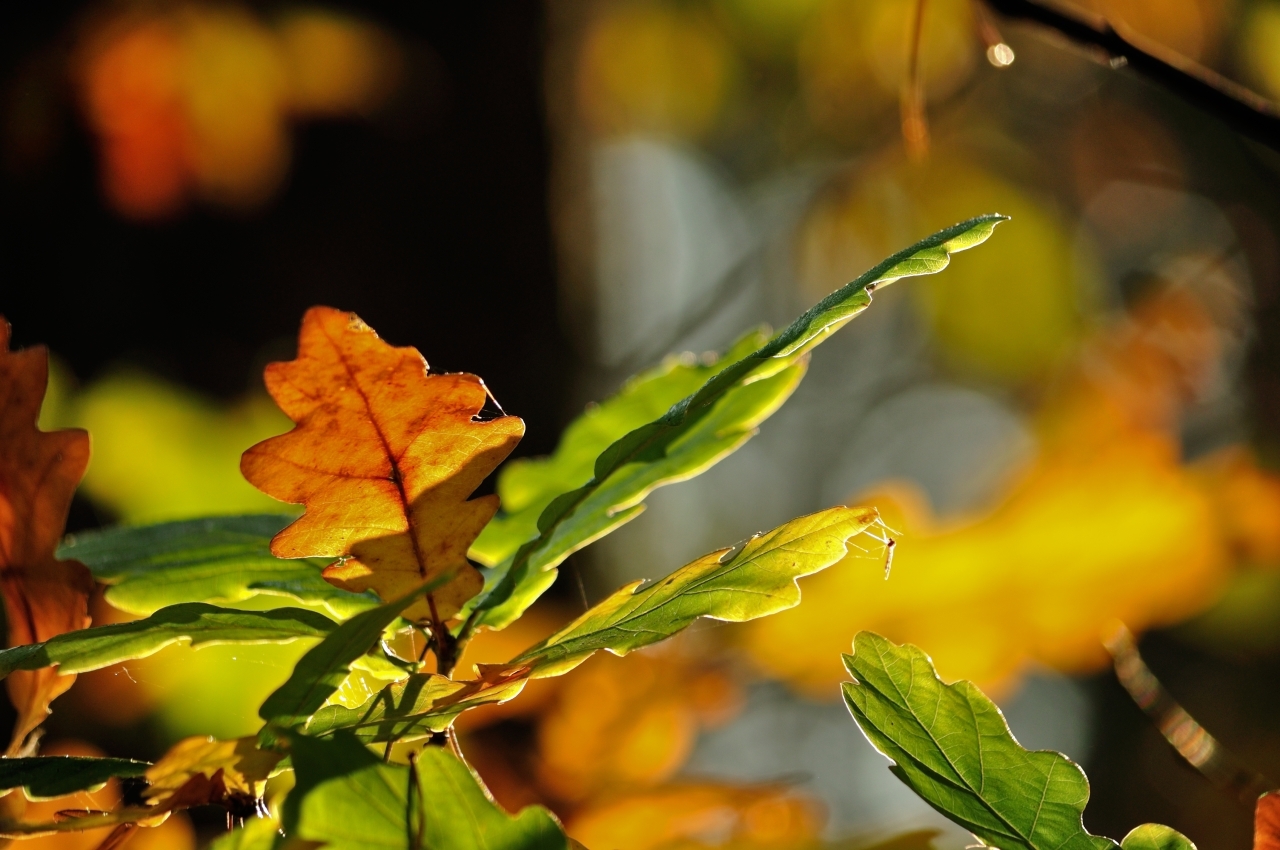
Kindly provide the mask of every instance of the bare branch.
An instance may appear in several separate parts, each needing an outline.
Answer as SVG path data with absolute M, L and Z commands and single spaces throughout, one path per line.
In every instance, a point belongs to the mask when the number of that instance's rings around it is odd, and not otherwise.
M 1046 0 L 984 0 L 991 8 L 1007 18 L 1030 21 L 1052 29 L 1074 42 L 1100 52 L 1113 67 L 1127 66 L 1186 102 L 1216 117 L 1237 132 L 1276 151 L 1280 151 L 1280 110 L 1275 103 L 1191 60 L 1139 36 L 1104 18 Z

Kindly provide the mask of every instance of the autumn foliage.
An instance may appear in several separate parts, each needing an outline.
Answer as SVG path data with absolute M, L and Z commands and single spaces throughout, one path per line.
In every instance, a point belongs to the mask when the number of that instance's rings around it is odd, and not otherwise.
M 10 646 L 37 643 L 89 625 L 88 602 L 93 580 L 84 565 L 55 557 L 73 495 L 89 462 L 89 434 L 77 429 L 44 434 L 36 425 L 47 382 L 48 354 L 42 347 L 11 353 L 8 326 L 0 317 L 0 574 Z M 6 754 L 13 756 L 23 753 L 28 736 L 46 719 L 50 703 L 74 684 L 74 675 L 61 675 L 56 668 L 12 673 L 6 683 L 19 716 Z
M 1190 840 L 1164 825 L 1140 824 L 1119 844 L 1083 828 L 1088 785 L 1081 769 L 1061 754 L 1023 749 L 992 702 L 972 682 L 945 682 L 918 643 L 936 647 L 938 666 L 1005 687 L 1032 661 L 1078 671 L 1105 659 L 1097 633 L 1116 619 L 1142 630 L 1201 610 L 1244 556 L 1261 563 L 1280 557 L 1280 536 L 1264 514 L 1280 502 L 1280 484 L 1238 449 L 1191 467 L 1181 462 L 1171 427 L 1188 388 L 1217 358 L 1198 301 L 1162 291 L 1124 324 L 1105 332 L 1045 399 L 1041 454 L 990 513 L 942 528 L 907 497 L 874 496 L 885 508 L 828 506 L 618 589 L 579 615 L 543 598 L 564 559 L 637 516 L 653 489 L 695 476 L 741 447 L 803 380 L 812 350 L 871 304 L 873 292 L 900 279 L 944 271 L 952 255 L 983 243 L 1003 216 L 966 220 L 896 254 L 824 299 L 775 336 L 751 331 L 721 358 L 669 363 L 637 379 L 570 429 L 556 454 L 499 480 L 498 494 L 472 497 L 525 433 L 475 375 L 433 373 L 417 349 L 392 347 L 353 314 L 317 306 L 304 315 L 295 359 L 266 367 L 266 389 L 294 427 L 244 450 L 239 468 L 253 486 L 304 513 L 216 517 L 106 529 L 62 539 L 71 498 L 89 459 L 86 433 L 36 429 L 48 371 L 43 348 L 4 353 L 0 353 L 0 573 L 10 636 L 0 661 L 18 715 L 12 742 L 0 766 L 0 837 L 106 850 L 161 841 L 193 846 L 183 810 L 211 805 L 247 822 L 215 840 L 217 850 L 386 847 L 419 850 L 748 847 L 821 848 L 823 806 L 788 781 L 746 783 L 681 774 L 700 732 L 728 723 L 743 704 L 744 684 L 762 672 L 816 693 L 840 681 L 852 718 L 905 784 L 946 816 L 1000 850 L 1070 847 L 1194 850 Z M 187 736 L 152 763 L 71 747 L 42 748 L 37 729 L 76 676 L 143 664 L 171 646 L 294 644 L 287 676 L 260 702 L 251 734 Z M 1258 802 L 1258 849 L 1275 844 L 1272 797 Z M 1058 537 L 1039 575 L 1024 574 L 1048 534 Z M 930 836 L 912 832 L 884 846 L 923 847 Z M 1017 629 L 983 631 L 998 610 Z M 1084 494 L 1105 491 L 1113 503 L 1089 505 Z M 715 631 L 693 628 L 706 619 L 737 626 Z M 1109 532 L 1129 546 L 1092 544 Z M 515 744 L 508 725 L 519 724 L 529 739 Z M 1122 487 L 1097 483 L 1119 468 Z M 90 596 L 103 616 L 90 626 Z M 524 494 L 501 509 L 501 493 Z
M 448 581 L 404 612 L 408 618 L 432 622 L 435 635 L 481 587 L 484 580 L 465 558 L 469 546 L 498 509 L 496 495 L 468 501 L 472 492 L 512 450 L 525 430 L 520 419 L 508 416 L 476 422 L 488 399 L 482 380 L 470 374 L 428 374 L 426 362 L 416 350 L 392 348 L 354 315 L 326 308 L 314 308 L 304 317 L 297 361 L 273 364 L 266 369 L 267 390 L 298 428 L 246 450 L 240 467 L 248 480 L 281 501 L 306 504 L 307 515 L 273 538 L 271 550 L 280 559 L 324 556 L 342 559 L 324 570 L 324 579 L 356 593 L 372 588 L 382 599 L 396 599 L 426 582 L 445 577 Z

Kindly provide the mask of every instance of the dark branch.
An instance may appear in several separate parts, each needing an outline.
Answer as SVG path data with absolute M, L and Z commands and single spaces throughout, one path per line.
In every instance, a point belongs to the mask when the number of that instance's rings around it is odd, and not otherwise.
M 1007 18 L 1030 21 L 1052 29 L 1074 42 L 1103 53 L 1113 67 L 1127 66 L 1178 97 L 1221 120 L 1235 131 L 1276 151 L 1280 151 L 1280 110 L 1273 102 L 1195 62 L 1127 32 L 1123 33 L 1105 19 L 1040 0 L 983 0 L 993 9 Z

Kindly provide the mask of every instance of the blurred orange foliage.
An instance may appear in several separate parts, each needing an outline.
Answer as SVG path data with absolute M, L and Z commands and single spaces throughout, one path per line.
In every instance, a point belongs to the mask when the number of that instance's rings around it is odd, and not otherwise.
M 564 677 L 534 681 L 521 697 L 484 715 L 473 711 L 462 746 L 498 800 L 511 811 L 534 802 L 550 806 L 564 820 L 571 835 L 586 846 L 625 847 L 629 850 L 715 846 L 795 846 L 816 840 L 825 817 L 820 804 L 784 785 L 754 785 L 676 779 L 701 730 L 725 723 L 737 713 L 742 699 L 739 681 L 728 668 L 705 652 L 695 652 L 683 638 L 671 645 L 635 652 L 623 658 L 601 653 Z M 508 720 L 522 715 L 533 740 L 514 740 L 499 727 L 485 730 L 475 719 Z
M 858 496 L 880 509 L 888 525 L 901 531 L 893 573 L 887 582 L 859 569 L 833 569 L 804 581 L 805 605 L 737 629 L 740 641 L 765 670 L 815 694 L 833 698 L 842 673 L 837 659 L 854 632 L 864 628 L 925 647 L 946 679 L 965 678 L 998 690 L 1034 662 L 1072 673 L 1097 669 L 1108 661 L 1098 635 L 1118 618 L 1135 631 L 1178 622 L 1209 607 L 1242 559 L 1264 564 L 1280 561 L 1280 478 L 1258 469 L 1243 448 L 1232 448 L 1190 465 L 1182 461 L 1177 429 L 1184 407 L 1214 374 L 1221 353 L 1219 332 L 1203 304 L 1186 289 L 1169 289 L 1146 299 L 1130 315 L 1086 345 L 1075 364 L 1041 409 L 1039 457 L 1010 488 L 1004 501 L 986 516 L 937 520 L 913 487 L 887 482 L 876 497 Z
M 249 10 L 234 6 L 187 4 L 160 10 L 130 11 L 93 19 L 81 40 L 73 68 L 87 122 L 99 138 L 103 186 L 108 200 L 119 212 L 134 218 L 156 218 L 174 213 L 193 197 L 234 208 L 253 207 L 268 199 L 283 178 L 289 159 L 287 121 L 290 117 L 360 115 L 374 108 L 392 87 L 399 66 L 394 41 L 371 25 L 326 11 L 297 9 L 270 27 Z

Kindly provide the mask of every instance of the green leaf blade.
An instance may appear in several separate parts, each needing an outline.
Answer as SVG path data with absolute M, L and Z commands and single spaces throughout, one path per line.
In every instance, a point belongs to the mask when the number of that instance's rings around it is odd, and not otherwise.
M 168 646 L 186 640 L 192 645 L 243 643 L 285 643 L 302 638 L 324 638 L 336 628 L 336 624 L 322 615 L 304 609 L 284 608 L 265 611 L 245 611 L 198 603 L 187 603 L 163 608 L 145 619 L 68 632 L 43 643 L 24 645 L 0 651 L 0 678 L 16 670 L 31 670 L 57 665 L 61 673 L 81 673 L 149 656 Z
M 497 490 L 503 509 L 484 529 L 469 553 L 472 558 L 491 568 L 512 556 L 523 544 L 539 535 L 538 521 L 553 500 L 586 484 L 593 477 L 596 460 L 607 447 L 629 432 L 664 415 L 676 403 L 698 389 L 712 375 L 763 345 L 769 339 L 763 329 L 746 333 L 722 357 L 713 362 L 700 362 L 690 355 L 666 358 L 661 365 L 628 380 L 615 396 L 593 406 L 567 426 L 552 456 L 508 461 L 499 472 Z
M 377 643 L 386 628 L 416 599 L 449 580 L 453 575 L 446 574 L 422 586 L 401 598 L 360 613 L 338 626 L 323 640 L 307 652 L 296 664 L 288 680 L 269 696 L 260 707 L 259 716 L 269 724 L 290 728 L 303 727 L 342 684 L 354 663 Z
M 494 804 L 475 775 L 446 749 L 426 747 L 412 767 L 381 763 L 348 735 L 323 740 L 293 735 L 290 744 L 299 783 L 285 801 L 284 826 L 288 837 L 323 843 L 332 850 L 363 850 L 368 847 L 396 850 L 568 850 L 568 840 L 555 818 L 542 807 L 530 806 L 513 816 Z
M 22 787 L 30 799 L 50 799 L 79 791 L 96 790 L 113 777 L 141 777 L 152 764 L 148 762 L 114 758 L 100 758 L 73 756 L 38 756 L 34 757 L 0 759 L 0 790 L 6 791 Z
M 1014 739 L 998 708 L 970 682 L 945 685 L 937 676 L 927 655 L 912 645 L 901 646 L 864 631 L 856 636 L 854 654 L 844 656 L 845 664 L 855 681 L 842 686 L 846 704 L 871 744 L 894 762 L 893 772 L 933 807 L 1000 850 L 1108 850 L 1117 846 L 1109 839 L 1089 834 L 1083 827 L 1082 813 L 1089 796 L 1088 781 L 1078 766 L 1057 752 L 1024 750 Z
M 645 587 L 637 583 L 626 586 L 539 645 L 513 659 L 507 667 L 531 666 L 535 677 L 548 671 L 562 672 L 597 651 L 604 650 L 620 655 L 670 637 L 702 617 L 738 623 L 794 607 L 800 600 L 799 578 L 819 571 L 841 560 L 847 553 L 848 541 L 880 520 L 874 509 L 838 507 L 798 518 L 745 542 L 741 549 L 716 551 Z
M 1122 850 L 1196 850 L 1196 845 L 1183 835 L 1169 827 L 1158 824 L 1144 824 L 1135 828 L 1125 837 L 1121 843 Z
M 764 382 L 791 368 L 799 371 L 779 383 L 775 400 L 736 425 L 748 438 L 762 420 L 778 408 L 803 375 L 803 356 L 871 304 L 871 292 L 902 277 L 934 273 L 946 267 L 952 253 L 982 244 L 1006 216 L 986 215 L 952 226 L 889 258 L 824 299 L 759 348 L 718 369 L 701 387 L 674 404 L 661 416 L 622 435 L 600 452 L 593 466 L 593 478 L 578 489 L 550 501 L 537 522 L 538 536 L 523 545 L 496 569 L 463 628 L 464 633 L 478 626 L 504 628 L 551 584 L 547 575 L 569 554 L 620 525 L 613 517 L 633 518 L 639 511 L 639 504 L 652 488 L 693 476 L 741 444 L 732 444 L 707 462 L 672 468 L 668 477 L 639 474 L 629 488 L 614 480 L 635 466 L 671 460 L 675 446 L 690 435 L 706 417 L 724 413 L 735 393 L 749 393 L 754 382 Z M 704 430 L 718 440 L 729 437 L 728 428 Z M 612 500 L 595 497 L 612 484 L 616 485 Z
M 133 614 L 148 615 L 164 607 L 187 602 L 234 603 L 261 594 L 285 596 L 306 604 L 321 604 L 341 619 L 379 604 L 372 594 L 352 594 L 327 583 L 319 573 L 327 562 L 313 559 L 281 560 L 270 553 L 270 538 L 297 517 L 290 515 L 266 514 L 212 517 L 142 526 L 124 526 L 67 536 L 59 549 L 59 557 L 79 560 L 89 568 L 95 579 L 106 585 L 105 598 L 113 606 Z
M 525 678 L 503 683 L 455 681 L 436 674 L 413 674 L 405 679 L 386 686 L 356 709 L 333 704 L 323 707 L 312 718 L 304 730 L 308 735 L 323 736 L 348 731 L 365 744 L 410 740 L 446 730 L 463 711 L 484 704 L 505 702 L 515 697 L 524 688 Z

